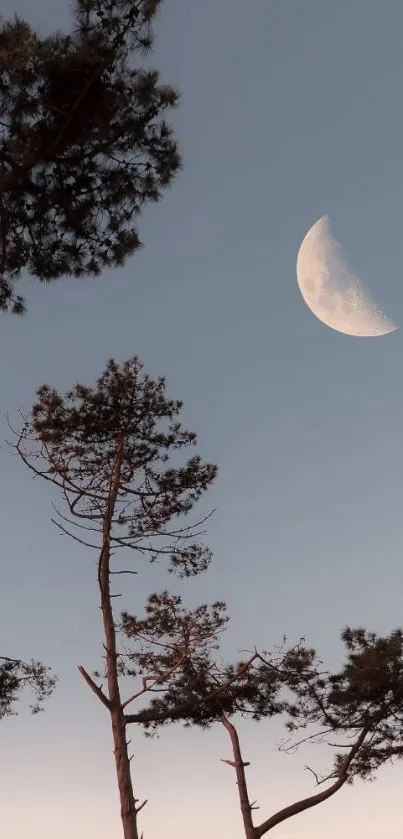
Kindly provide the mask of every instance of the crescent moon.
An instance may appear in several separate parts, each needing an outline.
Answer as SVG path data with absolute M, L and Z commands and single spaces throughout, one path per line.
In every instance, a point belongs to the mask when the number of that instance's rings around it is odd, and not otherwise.
M 344 257 L 342 249 L 332 236 L 328 216 L 323 216 L 312 226 L 304 238 L 298 253 L 296 270 L 298 283 L 303 299 L 314 315 L 326 325 L 335 330 L 348 335 L 360 337 L 373 337 L 385 335 L 396 330 L 398 326 L 389 319 L 376 304 L 369 293 L 352 271 Z

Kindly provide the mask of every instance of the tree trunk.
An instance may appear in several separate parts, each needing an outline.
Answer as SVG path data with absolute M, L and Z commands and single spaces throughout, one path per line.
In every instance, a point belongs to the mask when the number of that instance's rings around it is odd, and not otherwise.
M 108 503 L 104 518 L 103 529 L 103 541 L 98 564 L 98 579 L 101 595 L 101 608 L 104 628 L 106 655 L 108 692 L 111 705 L 110 710 L 114 747 L 115 762 L 120 800 L 124 839 L 138 839 L 137 820 L 137 810 L 134 797 L 127 743 L 125 722 L 120 693 L 117 666 L 117 658 L 116 633 L 111 602 L 110 579 L 110 535 L 113 517 L 119 485 L 125 435 L 121 434 L 118 440 L 116 454 L 111 476 Z
M 120 800 L 124 839 L 138 839 L 137 818 L 137 812 L 134 797 L 126 738 L 126 734 L 124 722 L 124 715 L 122 709 L 112 709 L 110 713 L 111 716 L 116 770 Z
M 103 560 L 102 565 L 108 566 L 108 573 L 104 569 L 101 575 L 101 583 L 107 575 L 108 581 L 106 588 L 102 590 L 101 604 L 104 626 L 106 644 L 107 676 L 109 698 L 111 702 L 110 714 L 112 726 L 116 771 L 120 800 L 124 839 L 138 839 L 137 820 L 137 812 L 134 797 L 126 737 L 126 729 L 120 694 L 117 668 L 116 635 L 110 599 L 109 586 L 109 555 L 107 561 Z
M 236 729 L 229 721 L 227 717 L 223 714 L 221 718 L 222 723 L 229 733 L 233 749 L 234 761 L 227 760 L 223 761 L 227 763 L 235 768 L 240 806 L 244 828 L 245 839 L 258 839 L 257 829 L 254 827 L 252 819 L 252 806 L 249 800 L 245 774 L 245 767 L 250 764 L 243 761 L 241 753 L 238 735 Z

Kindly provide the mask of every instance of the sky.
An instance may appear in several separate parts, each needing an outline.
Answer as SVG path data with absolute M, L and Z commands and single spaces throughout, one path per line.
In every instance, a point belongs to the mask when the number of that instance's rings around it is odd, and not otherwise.
M 255 644 L 272 648 L 286 634 L 292 643 L 304 635 L 331 667 L 342 663 L 340 631 L 347 624 L 385 633 L 402 623 L 402 453 L 403 399 L 401 383 L 402 329 L 380 338 L 355 338 L 332 331 L 311 314 L 297 287 L 295 265 L 300 242 L 312 224 L 326 213 L 358 276 L 392 321 L 403 325 L 402 44 L 403 4 L 394 0 L 249 0 L 169 1 L 159 17 L 153 62 L 165 79 L 182 89 L 182 102 L 173 120 L 184 156 L 184 169 L 162 201 L 147 210 L 138 225 L 144 248 L 122 268 L 89 280 L 63 279 L 47 287 L 27 277 L 20 283 L 29 305 L 25 318 L 0 315 L 1 395 L 1 440 L 7 440 L 6 416 L 32 404 L 36 388 L 45 381 L 65 391 L 79 381 L 91 383 L 112 356 L 121 361 L 137 353 L 151 376 L 166 375 L 169 395 L 184 400 L 183 422 L 200 434 L 199 454 L 220 465 L 219 477 L 205 504 L 217 508 L 206 538 L 215 555 L 210 571 L 195 581 L 175 582 L 161 569 L 143 567 L 135 581 L 125 581 L 120 606 L 140 614 L 148 594 L 172 584 L 189 604 L 225 599 L 232 619 L 222 647 L 231 656 Z M 0 493 L 2 531 L 0 635 L 3 655 L 39 659 L 51 665 L 61 680 L 44 713 L 32 718 L 22 703 L 21 714 L 0 723 L 2 830 L 7 839 L 28 835 L 34 839 L 108 839 L 122 835 L 108 715 L 77 674 L 77 664 L 91 671 L 99 666 L 101 646 L 94 557 L 63 537 L 50 525 L 52 490 L 32 480 L 17 459 L 2 447 Z M 172 726 L 157 740 L 147 741 L 138 730 L 131 730 L 135 795 L 149 800 L 140 820 L 145 837 L 243 839 L 233 769 L 219 761 L 231 757 L 228 735 L 219 725 L 206 734 Z M 375 839 L 401 836 L 399 797 L 403 774 L 399 764 L 382 769 L 375 785 L 359 783 L 338 793 L 332 800 L 280 825 L 274 832 L 283 839 Z M 314 790 L 313 779 L 303 768 L 308 761 L 319 771 L 331 767 L 331 754 L 320 749 L 289 756 L 276 751 L 281 731 L 277 723 L 241 723 L 239 729 L 252 800 L 257 799 L 259 820 Z M 45 34 L 71 25 L 69 6 L 61 0 L 2 0 L 5 19 L 16 10 Z

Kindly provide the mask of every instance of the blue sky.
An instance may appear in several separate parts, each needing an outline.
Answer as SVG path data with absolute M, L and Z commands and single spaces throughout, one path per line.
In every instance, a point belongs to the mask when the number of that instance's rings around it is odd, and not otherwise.
M 357 273 L 392 320 L 403 325 L 402 47 L 403 4 L 392 0 L 303 0 L 206 0 L 167 2 L 158 22 L 154 64 L 182 90 L 182 105 L 173 118 L 184 156 L 184 169 L 163 201 L 146 212 L 138 227 L 145 248 L 122 269 L 93 280 L 66 280 L 45 288 L 27 277 L 21 284 L 29 303 L 25 319 L 0 315 L 0 346 L 2 361 L 1 413 L 31 405 L 36 387 L 45 380 L 62 390 L 97 377 L 111 356 L 121 360 L 137 352 L 150 375 L 167 375 L 169 394 L 185 401 L 184 422 L 200 434 L 200 453 L 220 466 L 219 478 L 205 505 L 218 508 L 207 537 L 216 557 L 208 573 L 197 581 L 174 584 L 190 604 L 225 598 L 233 619 L 223 646 L 230 655 L 255 643 L 272 647 L 286 633 L 293 642 L 304 634 L 331 665 L 340 663 L 339 631 L 347 623 L 385 632 L 401 623 L 402 560 L 402 331 L 377 339 L 354 339 L 330 330 L 313 317 L 301 298 L 295 279 L 295 259 L 304 233 L 325 213 Z M 42 716 L 31 718 L 26 712 L 1 724 L 2 829 L 7 837 L 108 839 L 121 833 L 108 715 L 76 674 L 78 663 L 91 670 L 99 664 L 100 634 L 94 559 L 63 538 L 50 526 L 52 491 L 29 478 L 17 460 L 1 449 L 2 601 L 0 624 L 3 654 L 42 658 L 61 676 L 58 690 Z M 233 772 L 219 760 L 231 756 L 226 733 L 218 728 L 206 734 L 173 727 L 155 742 L 132 730 L 134 784 L 140 798 L 150 798 L 141 823 L 146 839 L 164 834 L 164 839 L 213 836 L 243 839 Z M 340 792 L 333 800 L 276 828 L 280 837 L 394 839 L 401 834 L 397 801 L 403 770 L 398 766 L 382 770 L 375 786 L 360 785 Z M 281 731 L 274 723 L 239 726 L 252 797 L 259 800 L 259 819 L 312 791 L 312 778 L 302 770 L 308 759 L 320 770 L 330 765 L 330 755 L 319 750 L 287 758 L 274 750 Z M 34 9 L 27 0 L 2 0 L 4 17 L 17 10 L 45 33 L 70 26 L 69 9 L 61 0 L 39 0 Z M 126 582 L 121 607 L 140 612 L 148 593 L 172 582 L 161 570 L 144 568 L 133 585 Z

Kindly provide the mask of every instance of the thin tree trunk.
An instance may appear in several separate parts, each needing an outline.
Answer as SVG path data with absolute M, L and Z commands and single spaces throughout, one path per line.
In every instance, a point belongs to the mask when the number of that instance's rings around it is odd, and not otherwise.
M 108 693 L 111 704 L 110 711 L 113 737 L 116 771 L 120 800 L 124 839 L 138 839 L 137 820 L 137 810 L 133 790 L 127 744 L 125 722 L 120 693 L 117 666 L 117 659 L 116 634 L 111 603 L 110 578 L 110 533 L 119 485 L 125 435 L 121 434 L 118 440 L 115 460 L 112 471 L 107 509 L 105 514 L 103 532 L 103 543 L 99 560 L 98 577 L 101 594 L 101 608 L 104 628 L 106 653 Z
M 246 839 L 257 839 L 257 833 L 252 820 L 252 806 L 249 800 L 245 774 L 245 767 L 249 765 L 248 763 L 243 761 L 241 753 L 238 735 L 235 728 L 223 714 L 220 720 L 230 735 L 234 757 L 234 761 L 227 760 L 223 761 L 234 767 L 236 772 L 239 799 L 244 827 L 244 831 Z
M 137 825 L 137 809 L 135 804 L 126 737 L 123 711 L 120 708 L 111 710 L 110 714 L 111 716 L 116 770 L 120 800 L 121 810 L 121 817 L 123 828 L 124 839 L 138 839 L 139 835 Z

